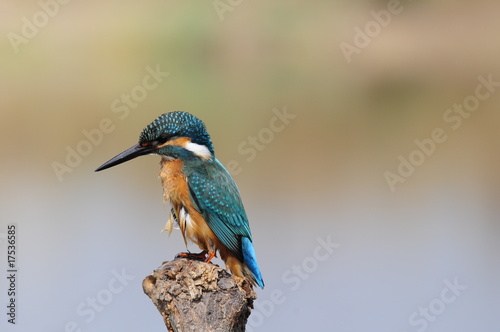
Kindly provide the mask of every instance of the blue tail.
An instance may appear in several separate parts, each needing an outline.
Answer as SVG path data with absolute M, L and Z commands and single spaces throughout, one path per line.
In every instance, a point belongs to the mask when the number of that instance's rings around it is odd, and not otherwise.
M 258 265 L 254 248 L 252 243 L 250 239 L 246 237 L 242 237 L 242 251 L 244 262 L 248 267 L 254 278 L 259 287 L 263 289 L 264 285 L 263 279 L 260 271 Z

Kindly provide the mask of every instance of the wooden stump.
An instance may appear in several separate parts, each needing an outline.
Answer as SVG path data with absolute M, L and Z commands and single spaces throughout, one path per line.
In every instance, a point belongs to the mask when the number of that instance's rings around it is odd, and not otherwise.
M 212 332 L 245 331 L 245 326 L 255 299 L 256 295 L 249 283 L 245 280 L 231 275 L 225 270 L 213 264 L 183 258 L 165 262 L 143 281 L 143 291 L 150 297 L 162 316 L 168 330 L 177 332 L 200 331 Z

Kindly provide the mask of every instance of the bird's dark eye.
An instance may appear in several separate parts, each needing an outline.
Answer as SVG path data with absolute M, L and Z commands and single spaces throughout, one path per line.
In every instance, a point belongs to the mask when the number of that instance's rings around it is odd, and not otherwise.
M 156 140 L 152 142 L 151 142 L 153 146 L 156 146 L 161 145 L 167 142 L 171 137 L 170 135 L 163 134 Z

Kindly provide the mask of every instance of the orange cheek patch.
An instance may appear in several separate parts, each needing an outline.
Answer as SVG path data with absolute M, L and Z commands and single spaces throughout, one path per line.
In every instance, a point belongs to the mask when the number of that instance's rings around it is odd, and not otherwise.
M 170 145 L 184 147 L 187 143 L 191 141 L 191 139 L 187 137 L 180 137 L 175 139 L 167 141 L 167 142 L 161 145 L 157 146 L 157 148 L 161 148 Z

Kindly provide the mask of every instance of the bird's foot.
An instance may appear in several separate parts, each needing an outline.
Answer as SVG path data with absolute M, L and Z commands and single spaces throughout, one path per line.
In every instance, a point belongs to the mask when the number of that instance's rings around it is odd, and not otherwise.
M 209 253 L 208 254 L 208 255 L 205 260 L 206 263 L 210 263 L 211 260 L 216 256 L 215 252 L 211 252 Z
M 203 250 L 205 251 L 199 252 L 201 253 L 182 252 L 176 255 L 174 259 L 184 258 L 198 261 L 202 261 L 208 263 L 210 263 L 213 258 L 217 256 L 215 252 L 210 252 Z
M 203 251 L 199 253 L 183 252 L 180 253 L 175 256 L 175 259 L 184 258 L 188 259 L 193 260 L 199 261 L 206 262 L 208 257 L 207 258 L 208 251 Z

